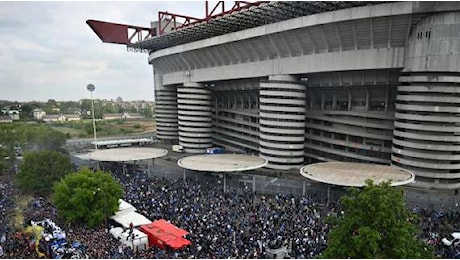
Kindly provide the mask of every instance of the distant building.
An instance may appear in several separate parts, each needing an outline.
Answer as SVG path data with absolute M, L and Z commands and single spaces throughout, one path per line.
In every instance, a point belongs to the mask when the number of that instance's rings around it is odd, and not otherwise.
M 42 120 L 46 122 L 57 122 L 74 121 L 79 121 L 81 120 L 80 115 L 76 114 L 60 114 L 58 115 L 50 115 L 44 116 Z
M 72 107 L 70 108 L 68 108 L 66 112 L 68 113 L 66 114 L 76 114 L 81 115 L 81 110 L 80 108 Z
M 60 112 L 60 108 L 54 105 L 53 105 L 51 109 L 53 112 Z
M 120 113 L 116 113 L 112 114 L 104 114 L 103 116 L 103 120 L 113 120 L 122 119 L 122 114 Z
M 48 115 L 44 116 L 42 120 L 46 122 L 56 122 L 65 121 L 65 119 L 62 114 L 58 114 L 60 115 Z
M 145 118 L 144 116 L 139 113 L 131 113 L 125 112 L 123 113 L 122 114 L 122 118 L 125 119 L 141 119 Z
M 12 123 L 13 121 L 10 116 L 6 115 L 2 115 L 1 117 L 0 115 L 0 123 Z
M 34 119 L 37 120 L 41 120 L 46 116 L 46 112 L 44 110 L 37 108 L 33 110 L 32 109 L 32 114 Z
M 103 119 L 106 120 L 110 120 L 131 119 L 141 119 L 145 118 L 144 116 L 139 113 L 133 113 L 123 112 L 123 113 L 105 114 L 103 115 Z
M 62 116 L 64 116 L 66 121 L 80 121 L 81 119 L 80 115 L 78 114 L 65 114 Z
M 21 110 L 20 109 L 20 108 L 8 106 L 6 106 L 1 110 L 1 114 L 3 115 L 7 115 L 12 120 L 19 120 L 20 118 L 19 114 Z

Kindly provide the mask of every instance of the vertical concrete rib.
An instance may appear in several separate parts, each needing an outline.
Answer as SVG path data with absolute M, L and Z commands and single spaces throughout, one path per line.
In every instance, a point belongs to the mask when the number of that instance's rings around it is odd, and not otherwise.
M 178 126 L 177 103 L 177 90 L 176 86 L 164 86 L 162 83 L 160 74 L 154 73 L 155 83 L 155 110 L 156 132 L 156 137 L 160 140 L 166 140 L 172 142 L 178 139 Z
M 205 88 L 203 84 L 191 82 L 193 83 L 185 83 L 177 89 L 178 114 L 179 134 L 179 144 L 183 146 L 186 152 L 191 153 L 205 153 L 207 148 L 212 146 L 212 114 L 211 110 L 212 102 L 211 91 Z
M 260 94 L 259 101 L 260 107 L 259 150 L 261 156 L 268 160 L 267 168 L 286 170 L 293 168 L 298 168 L 302 166 L 304 161 L 305 116 L 306 108 L 306 99 L 305 86 L 297 83 L 295 77 L 288 75 L 277 75 L 270 76 L 268 80 L 260 82 Z
M 395 119 L 395 126 L 392 153 L 392 164 L 411 170 L 416 176 L 415 186 L 426 188 L 447 189 L 455 189 L 460 188 L 460 75 L 460 34 L 460 12 L 451 12 L 431 16 L 420 22 L 413 31 L 409 39 L 404 71 L 399 78 L 400 83 L 398 90 Z
M 156 118 L 157 138 L 161 140 L 161 139 L 178 140 L 178 125 L 177 102 L 176 96 L 177 94 L 177 89 L 174 85 L 162 90 L 156 92 L 156 103 L 155 114 Z

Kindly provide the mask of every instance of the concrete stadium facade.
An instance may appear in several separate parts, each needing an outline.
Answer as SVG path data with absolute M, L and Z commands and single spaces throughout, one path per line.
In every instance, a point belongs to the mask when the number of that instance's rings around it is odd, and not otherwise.
M 460 2 L 391 2 L 343 9 L 304 16 L 151 51 L 149 55 L 149 62 L 154 68 L 157 132 L 158 139 L 181 144 L 188 153 L 204 153 L 206 148 L 215 145 L 223 146 L 230 150 L 258 154 L 268 160 L 267 168 L 283 171 L 297 169 L 306 164 L 323 161 L 363 162 L 398 166 L 416 174 L 415 187 L 439 189 L 456 189 L 460 187 Z

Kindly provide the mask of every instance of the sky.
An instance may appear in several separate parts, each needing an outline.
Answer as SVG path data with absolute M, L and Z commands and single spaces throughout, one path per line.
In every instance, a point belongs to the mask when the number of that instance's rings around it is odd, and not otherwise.
M 150 27 L 150 22 L 157 19 L 159 10 L 201 18 L 205 16 L 204 1 L 195 1 L 179 2 L 173 1 L 117 2 L 108 1 L 98 2 L 87 1 L 77 2 L 6 2 L 0 1 L 0 100 L 6 100 L 23 102 L 28 101 L 46 101 L 51 98 L 60 101 L 74 101 L 91 97 L 86 87 L 89 83 L 95 84 L 94 99 L 115 99 L 119 96 L 127 101 L 134 100 L 154 101 L 153 67 L 148 64 L 148 54 L 142 53 L 128 52 L 125 45 L 103 43 L 85 22 L 91 19 L 145 27 Z

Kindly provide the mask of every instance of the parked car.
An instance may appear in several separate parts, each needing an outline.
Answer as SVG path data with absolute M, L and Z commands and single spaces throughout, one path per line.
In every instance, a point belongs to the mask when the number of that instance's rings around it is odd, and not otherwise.
M 449 246 L 456 246 L 460 244 L 460 232 L 454 232 L 446 238 L 444 238 L 441 240 L 444 245 Z

